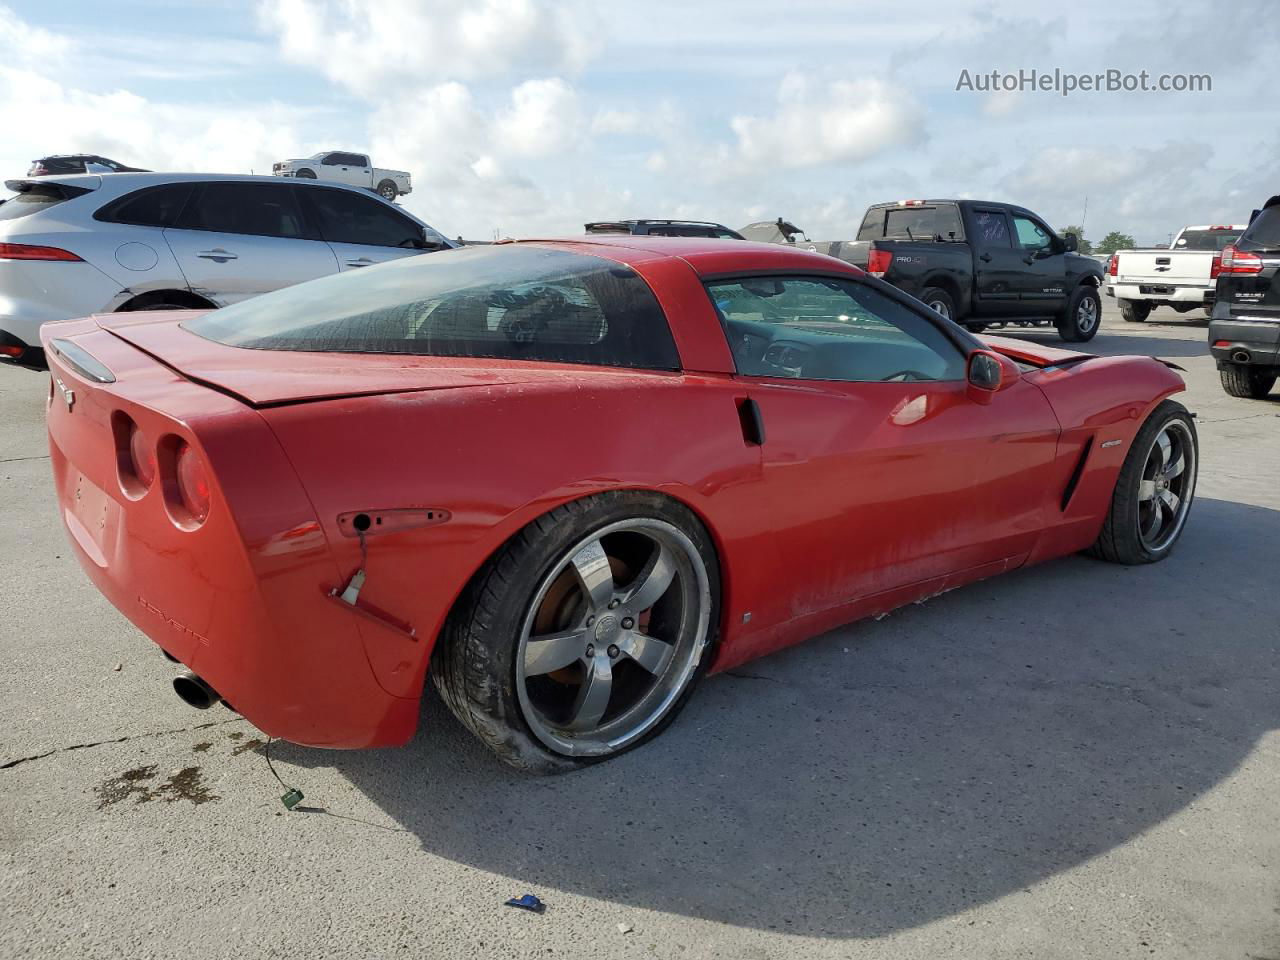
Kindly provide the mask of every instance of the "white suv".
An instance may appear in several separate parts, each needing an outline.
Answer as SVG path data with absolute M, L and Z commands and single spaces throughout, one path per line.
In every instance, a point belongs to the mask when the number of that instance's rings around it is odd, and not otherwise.
M 357 188 L 315 182 L 232 175 L 128 173 L 108 176 L 77 175 L 6 181 L 16 195 L 0 202 L 0 358 L 36 367 L 44 365 L 38 332 L 41 323 L 103 312 L 218 307 L 317 277 L 455 245 L 435 230 L 394 205 Z

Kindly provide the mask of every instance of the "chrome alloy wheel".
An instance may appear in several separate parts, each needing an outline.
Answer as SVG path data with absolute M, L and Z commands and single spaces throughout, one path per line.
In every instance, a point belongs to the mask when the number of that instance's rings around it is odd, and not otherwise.
M 1188 514 L 1194 494 L 1196 478 L 1196 447 L 1189 428 L 1184 422 L 1174 419 L 1166 423 L 1154 440 L 1145 461 L 1138 491 L 1138 531 L 1143 547 L 1157 554 L 1170 546 L 1179 534 Z
M 926 305 L 947 320 L 951 320 L 951 313 L 949 305 L 945 301 L 939 300 L 933 300 Z
M 1092 296 L 1082 296 L 1077 308 L 1076 315 L 1077 328 L 1080 333 L 1089 333 L 1098 323 L 1098 303 Z
M 651 731 L 677 702 L 694 677 L 710 638 L 711 595 L 705 563 L 691 540 L 673 524 L 650 518 L 633 518 L 612 523 L 571 546 L 541 582 L 526 613 L 515 661 L 517 695 L 524 719 L 535 736 L 552 751 L 569 756 L 592 756 L 616 752 Z

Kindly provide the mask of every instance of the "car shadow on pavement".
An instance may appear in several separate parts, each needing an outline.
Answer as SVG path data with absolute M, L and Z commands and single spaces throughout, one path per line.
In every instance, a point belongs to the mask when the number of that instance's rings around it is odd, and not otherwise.
M 739 926 L 834 938 L 885 936 L 1017 892 L 1121 845 L 1181 810 L 1233 772 L 1265 732 L 1280 726 L 1270 553 L 1280 534 L 1280 512 L 1223 501 L 1200 500 L 1177 552 L 1163 564 L 1130 569 L 1076 556 L 974 585 L 873 622 L 863 622 L 706 680 L 678 721 L 654 742 L 613 761 L 560 777 L 535 778 L 510 770 L 479 747 L 433 695 L 426 698 L 421 730 L 410 746 L 396 750 L 328 754 L 281 744 L 281 756 L 300 766 L 333 766 L 434 855 L 510 878 L 513 896 L 531 889 L 554 907 L 557 890 Z

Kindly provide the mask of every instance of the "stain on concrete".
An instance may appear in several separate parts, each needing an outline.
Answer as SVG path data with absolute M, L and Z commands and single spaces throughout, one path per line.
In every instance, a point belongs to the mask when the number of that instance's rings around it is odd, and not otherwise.
M 94 789 L 99 799 L 98 810 L 103 809 L 133 797 L 135 805 L 159 799 L 169 802 L 186 799 L 196 806 L 219 798 L 204 785 L 199 766 L 186 767 L 171 774 L 168 779 L 158 785 L 147 783 L 156 778 L 156 765 L 146 765 L 129 770 L 118 776 L 110 778 Z

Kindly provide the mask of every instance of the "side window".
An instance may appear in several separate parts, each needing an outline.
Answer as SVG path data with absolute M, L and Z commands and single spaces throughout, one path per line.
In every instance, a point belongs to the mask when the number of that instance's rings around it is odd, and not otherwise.
M 422 248 L 423 232 L 419 225 L 378 200 L 349 191 L 319 187 L 300 187 L 303 196 L 316 212 L 316 221 L 323 239 L 330 242 L 409 248 Z
M 706 286 L 723 324 L 740 374 L 813 380 L 865 382 L 886 381 L 957 381 L 965 378 L 965 359 L 961 352 L 931 320 L 870 287 L 853 281 L 813 277 L 763 277 L 712 282 Z
M 331 153 L 326 155 L 325 155 L 321 162 L 322 165 L 331 165 L 335 166 L 342 165 L 346 162 L 341 159 L 343 155 L 339 153 Z
M 1010 235 L 1007 217 L 1003 211 L 981 210 L 975 210 L 972 215 L 979 244 L 984 247 L 1011 247 Z
M 356 155 L 352 154 L 350 158 L 352 165 L 359 167 L 369 167 L 370 165 L 368 157 L 361 155 Z
M 108 203 L 95 212 L 94 219 L 99 221 L 153 227 L 169 227 L 175 224 L 185 205 L 193 187 L 192 183 L 173 183 L 135 191 Z
M 178 228 L 291 239 L 318 239 L 307 227 L 290 185 L 247 182 L 205 182 L 188 203 L 177 223 Z
M 1054 247 L 1053 240 L 1047 232 L 1034 222 L 1024 217 L 1013 215 L 1013 222 L 1020 246 L 1025 250 L 1033 252 L 1039 255 L 1046 255 L 1052 252 Z

